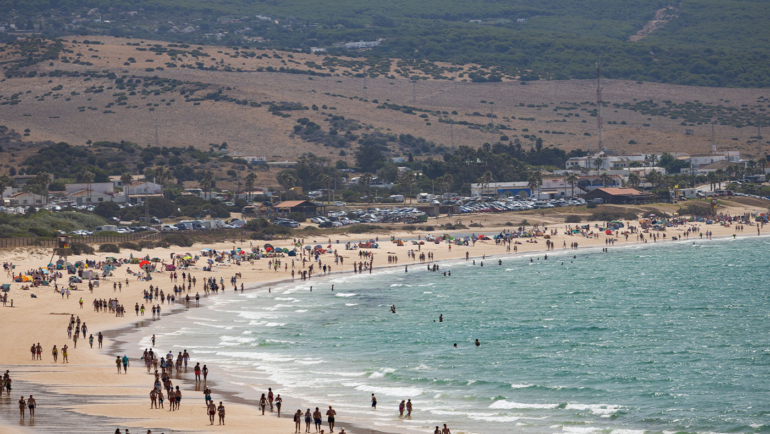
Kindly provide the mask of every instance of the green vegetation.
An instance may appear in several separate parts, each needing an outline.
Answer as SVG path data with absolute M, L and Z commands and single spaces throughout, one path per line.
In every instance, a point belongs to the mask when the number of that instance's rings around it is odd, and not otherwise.
M 326 75 L 345 65 L 335 56 L 349 51 L 334 46 L 341 42 L 382 39 L 382 44 L 365 53 L 368 59 L 399 58 L 396 74 L 407 77 L 419 74 L 440 79 L 456 74 L 463 80 L 481 82 L 517 77 L 523 80 L 581 78 L 593 78 L 595 61 L 601 60 L 605 77 L 705 86 L 770 87 L 770 67 L 766 61 L 770 44 L 770 35 L 766 30 L 770 9 L 762 1 L 685 0 L 679 3 L 655 0 L 573 2 L 569 0 L 511 0 L 416 2 L 403 1 L 377 2 L 369 0 L 262 2 L 235 0 L 226 2 L 167 0 L 135 0 L 128 2 L 93 0 L 78 2 L 71 0 L 0 0 L 0 15 L 11 18 L 19 28 L 34 30 L 45 16 L 41 31 L 44 36 L 57 36 L 69 33 L 161 38 L 175 42 L 174 47 L 162 48 L 167 52 L 190 55 L 189 44 L 218 43 L 233 46 L 235 53 L 227 53 L 232 58 L 247 56 L 241 46 L 309 50 L 311 46 L 328 48 L 330 57 L 321 62 L 309 62 L 307 70 L 288 66 L 287 59 L 279 56 L 286 65 L 280 72 Z M 676 7 L 667 12 L 670 21 L 636 43 L 628 40 L 654 18 L 656 10 L 670 6 Z M 388 74 L 384 60 L 368 60 L 353 74 Z M 90 8 L 97 8 L 102 20 L 87 19 L 70 28 L 73 14 L 85 16 Z M 473 63 L 483 66 L 475 71 L 464 65 Z M 191 25 L 195 31 L 180 33 L 180 29 Z M 451 62 L 452 66 L 438 66 L 435 61 Z M 223 34 L 221 39 L 209 36 L 215 32 Z M 261 20 L 255 15 L 269 16 L 272 20 Z

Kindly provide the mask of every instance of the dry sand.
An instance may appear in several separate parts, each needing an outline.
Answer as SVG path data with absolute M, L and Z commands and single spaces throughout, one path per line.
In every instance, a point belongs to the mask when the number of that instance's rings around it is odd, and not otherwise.
M 0 309 L 5 339 L 0 354 L 0 365 L 10 370 L 16 386 L 22 385 L 28 395 L 42 389 L 50 396 L 63 396 L 66 404 L 62 425 L 77 426 L 76 415 L 100 416 L 104 419 L 86 418 L 82 423 L 98 420 L 144 434 L 147 428 L 185 432 L 205 432 L 252 433 L 257 426 L 262 433 L 285 433 L 292 429 L 291 410 L 296 407 L 287 396 L 283 406 L 289 417 L 260 416 L 255 406 L 231 402 L 228 395 L 213 387 L 213 400 L 224 401 L 227 409 L 227 426 L 210 426 L 199 393 L 188 383 L 174 381 L 183 391 L 181 411 L 149 410 L 148 394 L 154 381 L 138 359 L 133 359 L 127 375 L 116 375 L 114 360 L 116 348 L 110 339 L 105 339 L 104 350 L 89 349 L 87 340 L 81 339 L 76 350 L 67 338 L 66 329 L 71 313 L 87 323 L 89 334 L 129 327 L 149 327 L 147 333 L 151 333 L 153 323 L 148 312 L 144 318 L 137 318 L 133 310 L 134 302 L 142 303 L 142 292 L 151 283 L 170 293 L 172 285 L 167 273 L 157 273 L 151 282 L 141 282 L 129 276 L 130 286 L 125 285 L 126 269 L 138 266 L 122 265 L 91 294 L 83 283 L 84 291 L 75 291 L 68 299 L 54 293 L 52 287 L 40 287 L 25 291 L 20 290 L 21 283 L 11 283 L 10 297 L 15 306 Z M 214 276 L 227 278 L 239 271 L 243 276 L 240 282 L 248 284 L 263 283 L 291 278 L 288 273 L 268 271 L 266 259 L 249 264 L 220 266 Z M 481 241 L 470 247 L 426 244 L 421 251 L 433 251 L 436 261 L 466 257 L 466 252 L 473 257 L 505 254 L 505 248 L 490 241 Z M 2 251 L 0 261 L 14 263 L 16 273 L 44 266 L 51 260 L 51 252 L 33 248 Z M 196 252 L 205 247 L 221 250 L 238 246 L 248 249 L 249 241 L 230 241 L 211 245 L 178 248 L 146 250 L 138 254 L 168 259 L 170 253 Z M 381 249 L 375 250 L 374 265 L 387 266 L 387 254 L 398 254 L 400 266 L 413 263 L 407 260 L 407 250 L 415 248 L 409 241 L 402 248 L 389 241 L 381 241 Z M 605 245 L 605 234 L 595 239 L 563 235 L 565 224 L 550 223 L 548 229 L 558 229 L 559 235 L 553 238 L 557 250 L 562 250 L 562 244 L 577 241 L 581 248 Z M 351 261 L 358 256 L 356 251 L 346 251 L 343 244 L 349 240 L 363 240 L 377 237 L 381 240 L 389 240 L 388 234 L 333 235 L 332 242 L 340 255 Z M 124 318 L 107 313 L 95 313 L 91 303 L 97 297 L 101 299 L 117 297 L 127 310 Z M 65 344 L 70 346 L 69 364 L 52 364 L 51 347 L 55 345 L 60 348 Z M 519 254 L 545 250 L 545 242 L 541 238 L 537 244 L 524 242 L 518 246 Z M 704 224 L 703 229 L 713 231 L 714 236 L 732 236 L 735 228 Z M 43 348 L 43 361 L 30 361 L 29 346 L 39 342 Z M 61 404 L 39 399 L 38 419 L 55 410 L 50 407 Z M 71 262 L 87 258 L 99 260 L 109 256 L 128 257 L 129 251 L 118 254 L 97 254 L 70 258 Z M 477 228 L 461 231 L 494 235 L 507 226 Z M 203 279 L 212 274 L 195 267 L 191 271 L 201 285 L 193 289 L 202 292 Z M 0 432 L 12 432 L 31 425 L 28 420 L 0 428 Z M 504 221 L 504 217 L 462 216 L 463 222 L 489 220 Z M 164 315 L 184 310 L 183 304 L 167 305 L 163 306 Z M 394 231 L 393 235 L 399 238 L 414 238 L 425 233 Z M 749 207 L 741 205 L 721 210 L 735 214 L 750 211 Z M 328 238 L 311 237 L 304 240 L 309 244 L 328 244 Z M 615 246 L 638 243 L 633 234 L 626 243 L 621 235 Z M 111 284 L 116 281 L 123 282 L 122 292 L 114 293 Z M 666 243 L 685 228 L 668 230 Z M 756 236 L 756 227 L 749 227 L 739 236 Z M 7 405 L 14 407 L 19 393 L 15 389 Z M 277 247 L 291 247 L 291 240 L 272 242 Z M 214 383 L 218 380 L 215 366 L 208 378 Z M 351 427 L 349 433 L 370 431 Z M 191 368 L 181 378 L 192 379 Z M 197 362 L 194 350 L 191 354 L 192 367 Z M 83 297 L 84 309 L 79 309 L 78 300 Z M 344 424 L 344 414 L 337 419 Z M 7 275 L 2 282 L 11 282 Z M 222 293 L 212 297 L 227 297 Z M 326 403 L 316 403 L 322 409 Z

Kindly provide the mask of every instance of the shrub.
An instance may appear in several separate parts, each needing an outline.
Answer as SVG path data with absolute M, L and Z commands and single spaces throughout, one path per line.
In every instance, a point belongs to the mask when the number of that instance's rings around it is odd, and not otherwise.
M 403 225 L 403 230 L 409 231 L 413 231 L 417 229 L 414 225 L 405 225 L 404 227 Z
M 637 214 L 632 212 L 611 210 L 604 210 L 602 211 L 595 212 L 589 216 L 589 221 L 604 221 L 604 222 L 616 220 L 636 220 Z
M 99 250 L 101 252 L 116 253 L 120 253 L 120 249 L 118 245 L 112 244 L 104 244 L 100 245 Z
M 590 202 L 585 206 L 589 209 L 593 209 L 597 207 L 598 206 L 594 203 Z
M 364 224 L 355 224 L 348 227 L 347 232 L 357 234 L 365 233 L 383 229 L 382 227 L 374 225 Z
M 436 231 L 435 230 L 434 226 L 426 226 L 424 230 L 430 232 Z
M 468 226 L 474 228 L 478 228 L 483 227 L 480 223 L 472 223 Z
M 300 212 L 293 212 L 288 214 L 287 218 L 294 220 L 298 222 L 305 222 L 307 218 L 307 214 Z
M 150 249 L 156 247 L 156 243 L 155 243 L 151 241 L 143 240 L 138 243 L 138 244 L 141 249 Z
M 189 247 L 193 246 L 194 242 L 191 238 L 186 235 L 182 234 L 171 234 L 164 237 L 162 240 L 171 245 L 174 245 L 182 247 Z
M 576 215 L 567 215 L 565 219 L 565 223 L 580 223 L 581 221 L 581 217 Z
M 76 255 L 87 254 L 91 254 L 95 253 L 95 249 L 88 244 L 80 243 L 71 243 L 70 247 L 72 254 Z
M 530 225 L 530 224 L 527 219 L 525 219 L 520 222 L 519 226 L 526 226 Z
M 129 242 L 120 242 L 118 246 L 123 249 L 135 250 L 136 251 L 140 251 L 143 249 L 137 243 Z

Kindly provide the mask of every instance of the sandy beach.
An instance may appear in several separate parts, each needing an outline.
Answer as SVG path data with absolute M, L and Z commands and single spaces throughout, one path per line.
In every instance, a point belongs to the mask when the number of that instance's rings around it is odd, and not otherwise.
M 10 370 L 14 388 L 10 397 L 3 396 L 2 431 L 11 433 L 35 431 L 35 426 L 56 424 L 50 419 L 54 413 L 64 426 L 77 426 L 79 416 L 90 432 L 114 432 L 115 427 L 128 428 L 131 433 L 160 432 L 244 432 L 287 433 L 293 428 L 291 417 L 297 407 L 285 396 L 284 416 L 279 418 L 273 413 L 263 417 L 255 405 L 230 401 L 231 396 L 212 386 L 214 402 L 223 401 L 227 411 L 226 426 L 210 425 L 199 392 L 191 384 L 197 354 L 191 350 L 191 365 L 186 373 L 174 378 L 174 385 L 180 385 L 184 397 L 180 411 L 150 410 L 148 395 L 154 381 L 139 359 L 140 354 L 128 354 L 132 361 L 127 375 L 117 375 L 115 367 L 116 343 L 110 338 L 119 329 L 145 327 L 152 333 L 153 321 L 149 311 L 142 317 L 136 317 L 133 307 L 136 302 L 142 304 L 142 292 L 151 284 L 171 293 L 174 283 L 169 278 L 169 272 L 154 273 L 152 282 L 143 282 L 127 274 L 126 269 L 137 267 L 124 264 L 91 293 L 84 283 L 66 299 L 54 292 L 53 286 L 43 286 L 24 291 L 5 274 L 1 283 L 11 283 L 8 306 L 1 309 L 5 335 L 0 361 L 3 370 Z M 231 288 L 227 282 L 236 273 L 243 274 L 237 283 L 266 291 L 264 284 L 291 279 L 290 271 L 268 269 L 268 260 L 263 259 L 252 263 L 218 265 L 213 272 L 202 272 L 203 260 L 189 270 L 199 281 L 190 294 L 203 293 L 203 279 L 212 276 L 225 279 L 226 292 L 208 297 L 226 297 Z M 345 261 L 343 266 L 333 266 L 333 255 L 324 255 L 324 263 L 332 264 L 333 274 L 351 272 L 350 262 L 358 261 L 358 250 L 345 250 L 346 242 L 379 238 L 381 248 L 373 250 L 375 267 L 389 267 L 387 256 L 397 255 L 399 268 L 416 263 L 415 271 L 420 268 L 419 262 L 407 257 L 407 251 L 418 249 L 409 240 L 400 247 L 389 240 L 389 235 L 378 233 L 334 236 L 331 245 Z M 432 253 L 434 261 L 508 254 L 506 247 L 489 240 L 466 246 L 427 243 L 419 248 L 421 253 Z M 173 253 L 196 253 L 205 248 L 228 250 L 239 247 L 249 251 L 250 241 L 232 240 L 221 243 L 136 252 L 125 250 L 118 254 L 106 253 L 69 257 L 70 262 L 87 259 L 98 261 L 110 256 L 125 258 L 130 255 L 168 258 Z M 15 265 L 15 274 L 45 266 L 51 261 L 52 251 L 38 248 L 0 251 L 0 261 Z M 580 248 L 606 246 L 608 235 L 602 234 L 597 237 L 565 236 L 565 223 L 553 223 L 546 227 L 559 233 L 551 238 L 557 252 L 564 250 L 563 245 L 577 242 Z M 88 339 L 81 339 L 74 349 L 66 330 L 71 315 L 77 316 L 88 325 L 88 334 L 105 333 L 104 349 L 89 348 Z M 32 394 L 38 398 L 37 420 L 32 423 L 28 414 L 24 421 L 19 421 L 16 402 L 22 393 L 27 397 Z M 113 313 L 93 311 L 94 298 L 107 299 L 116 297 L 126 308 L 125 317 L 116 317 Z M 516 246 L 519 254 L 546 251 L 546 241 L 541 236 L 535 244 L 523 240 Z M 719 237 L 733 236 L 736 232 L 734 226 L 692 224 Z M 54 364 L 51 354 L 53 344 L 60 348 L 66 344 L 70 347 L 68 364 Z M 455 232 L 494 235 L 511 227 L 472 228 Z M 665 239 L 659 239 L 657 243 L 672 243 L 671 238 L 682 234 L 691 224 L 667 229 Z M 32 361 L 28 347 L 39 342 L 43 351 L 42 361 Z M 408 240 L 424 237 L 426 233 L 396 231 L 391 235 Z M 164 316 L 187 309 L 181 302 L 173 305 L 162 304 Z M 632 233 L 627 239 L 620 235 L 613 247 L 640 243 Z M 329 238 L 311 237 L 304 240 L 307 245 L 329 245 Z M 757 226 L 748 226 L 736 236 L 757 237 Z M 291 247 L 290 239 L 271 242 L 275 247 Z M 209 377 L 210 383 L 217 384 L 217 372 L 213 367 Z M 113 282 L 123 282 L 121 292 L 113 291 Z M 370 432 L 366 430 L 346 427 L 347 432 Z M 158 342 L 157 351 L 164 354 L 164 342 Z M 260 241 L 251 241 L 255 247 L 265 243 Z M 320 402 L 316 405 L 323 410 L 327 403 Z M 342 415 L 337 420 L 344 425 L 346 419 Z M 309 285 L 321 276 L 315 273 Z M 592 227 L 599 222 L 584 222 Z

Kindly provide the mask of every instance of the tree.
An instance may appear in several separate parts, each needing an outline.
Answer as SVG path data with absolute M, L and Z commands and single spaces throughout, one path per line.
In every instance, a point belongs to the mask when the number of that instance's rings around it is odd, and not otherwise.
M 722 181 L 723 183 L 725 173 L 724 172 L 722 169 L 717 169 L 715 172 L 716 177 L 718 185 L 718 189 L 722 190 Z
M 213 186 L 215 179 L 214 174 L 212 170 L 207 170 L 204 174 L 199 181 L 199 185 L 204 192 L 204 197 L 208 191 L 209 200 L 210 198 L 210 191 Z
M 540 170 L 536 170 L 529 173 L 528 179 L 528 186 L 532 192 L 538 192 L 543 179 Z
M 290 195 L 291 189 L 295 186 L 297 181 L 290 171 L 286 170 L 280 172 L 275 176 L 278 182 L 287 192 L 287 196 Z
M 478 179 L 478 183 L 480 184 L 481 188 L 481 196 L 483 197 L 485 192 L 489 187 L 490 184 L 493 180 L 493 176 L 491 172 L 489 171 L 485 171 Z
M 572 173 L 564 180 L 571 186 L 572 190 L 572 195 L 570 196 L 574 197 L 575 195 L 575 187 L 579 180 L 579 178 L 576 174 Z
M 371 183 L 373 179 L 373 175 L 369 172 L 365 172 L 359 179 L 359 183 L 362 187 L 366 193 L 367 203 L 371 203 L 370 193 Z
M 661 180 L 661 174 L 654 170 L 652 170 L 644 176 L 649 183 L 651 183 L 653 188 L 657 188 L 660 184 Z
M 4 190 L 8 187 L 12 185 L 13 181 L 11 178 L 4 174 L 0 176 L 0 205 L 4 206 Z
M 399 176 L 398 182 L 405 194 L 409 199 L 411 204 L 411 190 L 413 185 L 415 181 L 415 174 L 411 171 L 405 171 Z
M 245 181 L 245 187 L 248 191 L 249 202 L 250 200 L 250 203 L 253 199 L 252 194 L 253 196 L 253 189 L 254 189 L 257 178 L 256 172 L 250 171 L 248 175 L 246 176 Z
M 604 161 L 601 157 L 597 157 L 593 162 L 594 167 L 595 165 L 596 170 L 598 170 L 603 166 L 604 162 Z
M 91 200 L 91 185 L 93 182 L 95 178 L 95 174 L 94 173 L 87 170 L 80 174 L 80 181 L 88 185 L 87 186 L 88 201 L 90 204 Z
M 717 179 L 717 175 L 713 172 L 709 172 L 706 177 L 706 178 L 710 185 L 710 190 L 713 191 L 715 190 L 715 186 Z
M 166 170 L 162 167 L 158 167 L 154 172 L 155 182 L 159 183 L 162 187 L 165 187 L 165 183 L 173 176 L 173 172 L 170 170 Z
M 123 185 L 125 196 L 126 194 L 126 201 L 128 204 L 130 198 L 129 196 L 129 192 L 130 184 L 132 183 L 133 179 L 132 175 L 128 172 L 124 172 L 121 176 L 120 180 Z
M 438 178 L 437 180 L 442 189 L 444 193 L 448 192 L 454 183 L 454 178 L 452 174 L 448 173 Z
M 641 181 L 639 177 L 636 173 L 632 172 L 631 172 L 628 177 L 628 183 L 632 188 L 636 188 L 640 185 L 640 181 Z
M 333 177 L 329 175 L 324 173 L 319 175 L 318 180 L 320 183 L 324 185 L 327 191 L 327 203 L 331 203 L 331 190 L 330 186 L 334 179 Z
M 605 173 L 602 173 L 600 176 L 600 180 L 602 181 L 603 187 L 607 188 L 607 184 L 612 182 L 612 178 L 609 174 Z

